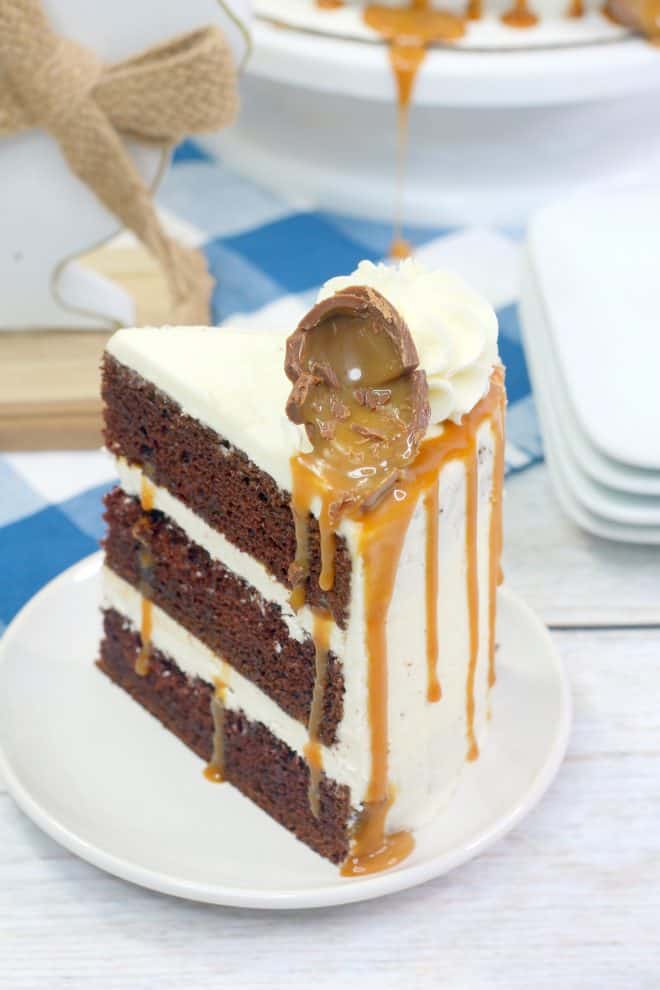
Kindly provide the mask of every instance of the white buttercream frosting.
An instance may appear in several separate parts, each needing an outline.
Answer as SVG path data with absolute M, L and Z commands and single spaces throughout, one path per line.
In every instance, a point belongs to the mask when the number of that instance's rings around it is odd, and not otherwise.
M 426 371 L 431 405 L 431 422 L 437 424 L 448 418 L 457 422 L 488 392 L 490 373 L 498 360 L 497 341 L 498 326 L 496 314 L 487 301 L 473 290 L 458 275 L 442 270 L 430 270 L 412 258 L 395 265 L 362 261 L 352 274 L 328 279 L 319 292 L 318 301 L 352 285 L 365 285 L 374 288 L 396 308 L 407 324 L 417 348 L 421 368 Z

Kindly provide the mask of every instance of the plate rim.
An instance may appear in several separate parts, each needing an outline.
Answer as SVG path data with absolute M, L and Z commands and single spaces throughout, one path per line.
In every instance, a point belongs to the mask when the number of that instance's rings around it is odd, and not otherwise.
M 186 880 L 149 868 L 111 853 L 79 836 L 47 810 L 35 799 L 14 770 L 5 750 L 0 726 L 0 768 L 7 791 L 24 814 L 47 835 L 68 851 L 90 864 L 118 878 L 156 892 L 187 900 L 224 906 L 263 910 L 323 908 L 370 900 L 405 890 L 444 875 L 480 854 L 509 832 L 535 808 L 554 780 L 565 757 L 573 719 L 573 703 L 567 671 L 546 627 L 524 600 L 509 588 L 501 587 L 499 593 L 505 597 L 529 619 L 546 645 L 545 655 L 559 687 L 559 718 L 552 743 L 523 800 L 474 839 L 450 853 L 432 857 L 418 864 L 331 886 L 325 885 L 303 891 L 293 889 L 267 890 Z M 20 633 L 23 625 L 57 586 L 75 580 L 75 573 L 102 566 L 103 552 L 98 550 L 67 568 L 39 589 L 16 614 L 0 638 L 0 665 L 7 660 L 14 640 Z

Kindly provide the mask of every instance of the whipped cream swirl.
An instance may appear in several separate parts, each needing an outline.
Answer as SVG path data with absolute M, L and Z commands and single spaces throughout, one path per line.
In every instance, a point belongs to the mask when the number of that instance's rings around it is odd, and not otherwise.
M 458 423 L 488 391 L 491 372 L 498 359 L 497 340 L 498 328 L 497 317 L 491 306 L 459 277 L 447 271 L 430 270 L 412 258 L 395 265 L 362 261 L 351 275 L 332 278 L 323 285 L 317 297 L 320 301 L 351 285 L 367 285 L 377 290 L 395 307 L 406 322 L 417 347 L 421 367 L 426 372 L 431 406 L 431 423 L 437 424 L 447 419 Z

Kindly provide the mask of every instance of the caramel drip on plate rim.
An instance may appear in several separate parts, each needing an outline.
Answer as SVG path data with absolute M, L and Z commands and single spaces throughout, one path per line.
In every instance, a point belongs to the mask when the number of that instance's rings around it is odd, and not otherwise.
M 488 394 L 457 424 L 445 421 L 441 435 L 424 440 L 414 461 L 406 468 L 403 479 L 374 506 L 365 511 L 349 508 L 344 515 L 360 523 L 358 548 L 364 575 L 365 641 L 367 660 L 367 700 L 371 757 L 371 771 L 363 808 L 353 835 L 351 853 L 342 868 L 342 876 L 364 875 L 396 865 L 411 853 L 415 843 L 409 832 L 387 833 L 385 820 L 396 797 L 389 781 L 388 754 L 389 749 L 387 620 L 401 555 L 410 521 L 421 498 L 425 501 L 427 517 L 427 548 L 426 553 L 427 661 L 437 658 L 437 635 L 427 620 L 431 611 L 437 616 L 437 570 L 430 563 L 431 552 L 437 561 L 438 539 L 436 527 L 428 522 L 431 514 L 437 523 L 438 479 L 441 471 L 450 460 L 459 459 L 464 463 L 466 480 L 466 585 L 468 604 L 470 650 L 466 688 L 467 759 L 475 759 L 478 754 L 474 725 L 474 685 L 479 646 L 479 606 L 477 560 L 478 469 L 476 439 L 481 424 L 495 416 L 500 425 L 504 400 L 502 368 L 494 369 Z M 330 496 L 326 483 L 314 469 L 314 454 L 297 454 L 292 461 L 293 506 L 297 512 L 309 511 L 314 499 L 324 500 Z M 499 553 L 501 541 L 499 523 L 501 475 L 501 430 L 498 424 L 494 433 L 495 441 L 491 523 L 490 544 Z M 316 653 L 322 634 L 315 630 Z M 304 558 L 304 552 L 298 547 L 297 560 Z M 497 562 L 491 572 L 497 580 Z
M 426 579 L 425 583 L 426 603 L 427 670 L 427 700 L 432 703 L 439 701 L 442 695 L 441 684 L 438 677 L 438 603 L 439 581 L 438 577 L 439 565 L 438 553 L 439 549 L 439 480 L 436 479 L 424 497 L 424 502 L 426 517 Z
M 327 492 L 322 499 L 321 511 L 319 518 L 320 541 L 321 547 L 321 570 L 319 578 L 319 587 L 324 591 L 333 590 L 335 577 L 335 550 L 336 546 L 335 533 L 330 516 L 331 497 Z
M 140 634 L 141 644 L 134 668 L 137 675 L 143 677 L 148 675 L 150 667 L 151 642 L 153 623 L 153 606 L 151 601 L 144 593 L 144 586 L 146 582 L 142 579 L 141 616 L 141 629 Z M 140 502 L 142 511 L 146 513 L 151 512 L 154 507 L 155 488 L 151 481 L 143 474 L 141 481 Z M 150 555 L 141 548 L 140 553 L 140 569 L 143 574 L 148 571 L 151 565 Z
M 304 754 L 310 770 L 309 797 L 310 809 L 317 819 L 320 813 L 320 779 L 323 766 L 321 745 L 319 739 L 319 730 L 323 714 L 323 707 L 327 677 L 328 652 L 333 621 L 331 614 L 315 609 L 313 620 L 313 638 L 315 649 L 315 675 L 313 693 L 308 726 L 308 741 L 304 749 Z
M 224 735 L 225 703 L 227 684 L 218 677 L 215 681 L 215 690 L 211 702 L 211 711 L 214 729 L 213 736 L 213 748 L 211 760 L 203 772 L 206 779 L 214 783 L 221 783 L 225 780 L 224 773 Z

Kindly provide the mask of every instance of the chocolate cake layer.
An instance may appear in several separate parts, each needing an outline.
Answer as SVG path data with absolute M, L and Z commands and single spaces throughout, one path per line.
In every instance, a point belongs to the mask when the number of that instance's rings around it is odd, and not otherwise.
M 243 713 L 226 709 L 224 719 L 224 777 L 271 816 L 319 854 L 338 864 L 347 857 L 349 845 L 350 791 L 322 774 L 320 785 L 320 814 L 316 819 L 310 810 L 308 794 L 309 772 L 306 762 L 260 723 L 249 721 Z M 172 659 L 155 650 L 151 651 L 149 672 L 144 678 L 135 674 L 134 666 L 141 644 L 140 637 L 116 610 L 104 612 L 104 635 L 98 667 L 180 739 L 204 761 L 210 762 L 213 746 L 213 722 L 210 706 L 213 688 L 202 680 L 187 678 Z
M 265 599 L 252 587 L 209 555 L 202 547 L 190 541 L 183 530 L 160 512 L 143 513 L 139 501 L 116 488 L 105 499 L 108 530 L 105 541 L 106 563 L 117 574 L 144 594 L 182 626 L 254 683 L 290 715 L 307 726 L 309 720 L 315 677 L 315 650 L 311 637 L 303 642 L 291 638 L 278 605 Z M 330 652 L 319 737 L 326 746 L 333 744 L 343 713 L 344 682 L 341 662 Z
M 162 486 L 195 512 L 236 546 L 258 560 L 285 586 L 290 587 L 288 569 L 296 554 L 296 541 L 289 494 L 280 490 L 272 478 L 211 429 L 183 413 L 179 405 L 155 386 L 107 354 L 103 358 L 102 393 L 105 404 L 105 443 L 112 453 L 140 466 L 155 484 Z M 337 538 L 334 589 L 324 593 L 319 587 L 321 559 L 318 522 L 310 516 L 309 539 L 310 572 L 307 584 L 307 599 L 311 604 L 328 609 L 342 628 L 346 625 L 350 592 L 351 563 L 345 540 Z

